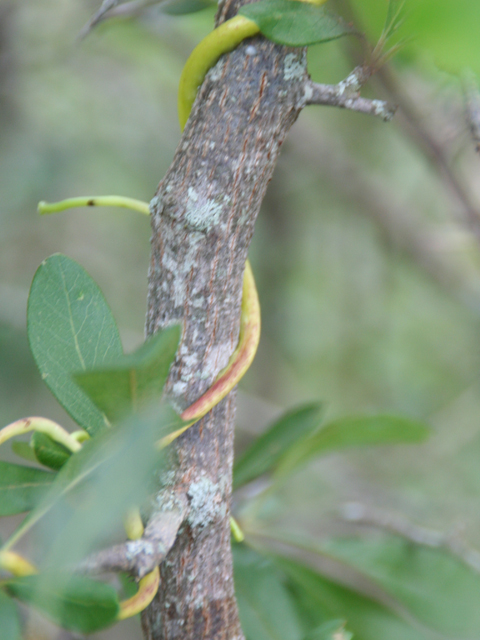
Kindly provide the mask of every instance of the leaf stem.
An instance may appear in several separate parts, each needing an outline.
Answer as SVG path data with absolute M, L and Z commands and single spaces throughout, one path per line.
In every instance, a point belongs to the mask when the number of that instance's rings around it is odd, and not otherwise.
M 206 392 L 181 414 L 181 418 L 188 423 L 180 429 L 167 435 L 157 443 L 158 449 L 163 449 L 209 412 L 214 407 L 234 388 L 249 368 L 255 356 L 259 342 L 261 321 L 259 300 L 250 263 L 247 261 L 245 265 L 239 339 L 237 347 L 231 356 L 227 365 L 219 375 L 214 383 Z
M 238 14 L 215 29 L 200 42 L 190 55 L 182 71 L 179 84 L 178 101 L 178 115 L 182 132 L 189 117 L 199 88 L 208 72 L 223 54 L 232 51 L 245 39 L 257 34 L 261 31 L 255 22 Z
M 139 585 L 138 592 L 132 597 L 121 602 L 120 605 L 120 610 L 117 617 L 118 620 L 123 620 L 139 613 L 145 609 L 152 601 L 158 590 L 160 579 L 159 569 L 157 566 L 154 570 L 139 581 Z
M 119 207 L 131 209 L 146 215 L 150 214 L 149 203 L 139 200 L 121 196 L 109 195 L 107 196 L 90 196 L 71 198 L 53 203 L 49 203 L 42 201 L 38 203 L 38 212 L 43 215 L 61 212 L 68 209 L 79 207 L 89 207 L 104 206 Z
M 71 437 L 81 444 L 86 441 L 90 439 L 90 436 L 88 432 L 83 429 L 81 429 L 70 433 Z
M 137 593 L 130 598 L 125 600 L 120 603 L 120 610 L 117 619 L 122 620 L 133 616 L 141 612 L 151 603 L 157 592 L 160 579 L 159 569 L 157 565 L 153 571 L 149 573 L 139 581 L 139 585 Z M 144 526 L 138 508 L 133 508 L 127 514 L 124 524 L 127 535 L 131 540 L 137 540 L 141 538 L 144 532 Z
M 124 527 L 127 535 L 130 540 L 135 540 L 141 538 L 144 532 L 144 528 L 143 524 L 138 508 L 134 508 L 129 510 L 124 520 Z
M 14 422 L 0 430 L 0 445 L 13 437 L 32 431 L 36 431 L 47 435 L 57 442 L 64 446 L 73 453 L 78 452 L 81 448 L 81 444 L 69 433 L 62 427 L 56 423 L 48 419 L 40 417 L 29 417 Z
M 245 535 L 238 523 L 231 515 L 230 517 L 230 527 L 233 538 L 236 542 L 240 543 L 244 541 L 245 539 Z

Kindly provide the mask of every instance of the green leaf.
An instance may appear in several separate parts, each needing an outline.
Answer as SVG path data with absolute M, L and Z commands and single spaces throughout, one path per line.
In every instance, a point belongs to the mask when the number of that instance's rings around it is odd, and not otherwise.
M 323 415 L 322 404 L 315 403 L 302 406 L 286 413 L 278 420 L 264 433 L 257 438 L 236 463 L 234 467 L 234 489 L 273 469 L 278 461 L 294 443 L 312 434 L 319 428 Z
M 180 418 L 166 405 L 156 405 L 146 414 L 132 416 L 114 428 L 103 431 L 84 443 L 80 451 L 72 455 L 56 476 L 55 481 L 44 498 L 28 516 L 7 542 L 4 549 L 11 548 L 22 536 L 36 525 L 41 524 L 36 530 L 37 536 L 41 535 L 44 562 L 50 566 L 73 565 L 95 549 L 109 542 L 112 531 L 123 529 L 123 519 L 127 510 L 135 505 L 139 505 L 148 494 L 155 478 L 154 471 L 161 461 L 161 455 L 155 446 L 158 439 L 181 425 Z
M 429 428 L 423 423 L 402 417 L 387 415 L 379 415 L 377 416 L 366 416 L 341 418 L 326 425 L 319 431 L 309 438 L 305 438 L 290 449 L 280 461 L 277 473 L 279 477 L 291 472 L 319 455 L 329 452 L 357 446 L 425 442 L 430 432 Z
M 103 365 L 122 354 L 122 348 L 116 324 L 100 289 L 83 268 L 74 261 L 60 254 L 56 254 L 44 261 L 35 274 L 30 291 L 27 314 L 28 334 L 31 350 L 42 377 L 56 398 L 78 424 L 92 435 L 109 424 L 105 417 L 72 379 L 72 373 L 82 371 Z
M 176 325 L 159 332 L 144 343 L 135 353 L 119 357 L 107 367 L 81 373 L 74 376 L 75 381 L 111 422 L 115 422 L 134 411 L 139 411 L 155 399 L 160 399 L 169 371 L 177 350 L 181 332 L 180 326 Z
M 354 567 L 383 587 L 392 596 L 402 603 L 415 618 L 430 629 L 457 639 L 478 637 L 480 626 L 480 575 L 462 562 L 443 550 L 413 544 L 409 541 L 389 534 L 373 539 L 341 539 L 331 540 L 323 547 L 328 554 Z
M 61 468 L 65 464 L 72 454 L 73 453 L 61 444 L 53 440 L 49 435 L 38 432 L 35 432 L 32 437 L 32 443 L 36 460 L 42 464 L 52 469 L 57 470 Z
M 48 576 L 35 575 L 19 578 L 9 581 L 6 586 L 10 594 L 22 601 L 34 607 L 60 627 L 80 633 L 91 633 L 104 628 L 115 622 L 119 609 L 119 603 L 117 595 L 112 586 L 78 575 L 67 576 L 55 574 Z
M 242 628 L 248 640 L 300 640 L 302 636 L 301 626 L 287 590 L 282 582 L 282 577 L 270 560 L 243 545 L 235 545 L 233 549 L 235 589 Z
M 55 478 L 55 474 L 35 468 L 0 461 L 0 516 L 6 516 L 21 513 L 33 509 L 45 495 L 50 488 Z
M 2 640 L 21 640 L 21 631 L 19 618 L 16 605 L 8 595 L 2 590 L 0 590 L 0 627 Z
M 128 574 L 123 572 L 119 572 L 117 576 L 121 585 L 122 590 L 124 597 L 128 599 L 132 597 L 137 593 L 138 589 L 138 585 L 134 578 Z
M 400 606 L 393 602 L 389 603 L 396 609 L 391 611 L 384 606 L 348 588 L 335 583 L 304 565 L 288 559 L 276 556 L 275 564 L 284 571 L 288 578 L 286 583 L 303 624 L 307 628 L 316 628 L 330 618 L 335 617 L 347 620 L 348 630 L 352 632 L 355 640 L 432 640 L 432 634 L 413 621 L 406 619 L 402 619 Z
M 22 458 L 31 462 L 37 462 L 37 459 L 33 450 L 29 443 L 22 441 L 12 441 L 11 446 L 12 451 L 18 456 Z
M 239 10 L 240 14 L 255 22 L 264 36 L 277 43 L 292 46 L 303 46 L 330 41 L 353 33 L 353 29 L 338 17 L 324 8 L 305 2 L 293 2 L 289 0 L 262 0 L 244 6 Z

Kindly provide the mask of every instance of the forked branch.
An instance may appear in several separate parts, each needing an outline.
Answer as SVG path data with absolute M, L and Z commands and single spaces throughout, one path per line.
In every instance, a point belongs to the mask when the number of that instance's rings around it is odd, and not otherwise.
M 339 107 L 378 117 L 385 121 L 391 120 L 396 112 L 397 107 L 382 100 L 373 100 L 360 96 L 360 89 L 374 72 L 366 67 L 358 65 L 346 79 L 335 85 L 322 84 L 307 80 L 305 87 L 305 93 L 306 105 L 322 105 Z
M 184 521 L 188 510 L 188 503 L 186 495 L 178 492 L 167 501 L 170 506 L 155 515 L 149 522 L 142 537 L 136 540 L 130 540 L 122 544 L 116 545 L 89 556 L 78 568 L 81 572 L 97 574 L 108 572 L 115 572 L 124 571 L 137 578 L 142 578 L 156 568 L 163 560 L 173 545 L 180 527 Z

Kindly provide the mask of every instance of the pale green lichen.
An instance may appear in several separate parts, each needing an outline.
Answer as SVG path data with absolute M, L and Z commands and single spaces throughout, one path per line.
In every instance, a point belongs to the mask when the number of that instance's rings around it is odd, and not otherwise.
M 222 204 L 210 198 L 206 198 L 198 194 L 194 188 L 190 187 L 187 193 L 188 197 L 185 212 L 185 220 L 189 227 L 197 231 L 208 232 L 213 227 L 218 225 L 222 210 Z
M 172 393 L 174 397 L 179 397 L 183 395 L 186 391 L 188 386 L 187 382 L 181 381 L 182 380 L 175 382 L 172 386 Z
M 284 77 L 286 81 L 297 80 L 303 80 L 305 73 L 305 67 L 303 63 L 298 58 L 298 54 L 294 53 L 290 53 L 285 56 L 284 63 Z
M 312 99 L 313 93 L 313 89 L 311 85 L 312 84 L 306 83 L 304 87 L 304 99 L 305 103 L 307 103 Z
M 185 304 L 188 275 L 193 268 L 195 268 L 198 250 L 198 244 L 203 237 L 202 233 L 189 234 L 189 246 L 180 263 L 176 251 L 167 245 L 164 252 L 162 268 L 171 273 L 172 279 L 170 283 L 164 282 L 165 291 L 169 291 L 173 297 L 174 307 L 183 308 Z
M 198 295 L 191 300 L 190 305 L 194 308 L 200 309 L 205 307 L 205 296 L 201 295 Z
M 192 483 L 188 490 L 188 496 L 190 500 L 190 511 L 187 519 L 191 527 L 196 528 L 204 528 L 219 518 L 225 516 L 226 507 L 223 501 L 219 485 L 215 484 L 211 480 L 204 476 L 197 481 Z
M 130 561 L 137 557 L 141 555 L 145 555 L 150 556 L 154 554 L 155 550 L 155 546 L 152 542 L 142 539 L 138 539 L 140 540 L 128 541 L 125 546 L 126 550 L 125 557 Z
M 346 79 L 337 84 L 338 90 L 338 95 L 342 96 L 349 93 L 351 94 L 355 94 L 360 91 L 361 85 L 357 72 L 353 71 Z
M 371 103 L 374 108 L 374 115 L 381 117 L 383 120 L 388 121 L 392 119 L 394 112 L 388 104 L 381 100 L 372 100 Z
M 191 353 L 193 354 L 184 355 L 183 360 L 184 366 L 188 369 L 192 369 L 197 366 L 198 366 L 198 355 L 195 353 Z M 189 380 L 191 376 L 189 374 Z M 186 378 L 181 378 L 184 379 Z
M 149 207 L 150 211 L 154 211 L 158 209 L 160 212 L 162 208 L 162 198 L 158 195 L 152 198 L 149 204 Z

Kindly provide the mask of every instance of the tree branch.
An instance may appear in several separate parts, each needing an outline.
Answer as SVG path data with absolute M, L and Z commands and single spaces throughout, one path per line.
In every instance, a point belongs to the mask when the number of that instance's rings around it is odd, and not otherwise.
M 460 538 L 457 531 L 445 533 L 416 525 L 400 514 L 386 512 L 381 509 L 355 502 L 345 504 L 342 510 L 342 516 L 345 521 L 357 524 L 375 527 L 401 537 L 417 545 L 444 550 L 457 558 L 466 566 L 477 573 L 480 573 L 480 552 L 467 546 Z
M 142 578 L 162 562 L 174 543 L 178 532 L 188 513 L 188 503 L 186 495 L 178 493 L 162 503 L 166 506 L 149 521 L 142 538 L 114 546 L 91 555 L 79 565 L 78 570 L 85 573 L 99 573 L 124 571 L 131 574 L 137 578 Z
M 258 212 L 278 157 L 282 143 L 304 104 L 305 83 L 307 79 L 305 50 L 279 46 L 258 36 L 241 43 L 233 52 L 222 57 L 207 75 L 199 91 L 174 159 L 152 202 L 152 256 L 150 265 L 147 331 L 149 335 L 162 327 L 181 322 L 184 328 L 181 344 L 167 384 L 168 393 L 179 408 L 187 407 L 209 388 L 237 345 L 244 265 Z M 145 636 L 148 640 L 179 638 L 189 640 L 243 640 L 234 593 L 233 572 L 230 544 L 230 514 L 235 396 L 234 392 L 170 446 L 172 466 L 168 476 L 171 487 L 184 487 L 190 502 L 189 513 L 170 552 L 160 567 L 162 588 L 141 618 Z M 236 14 L 240 2 L 228 2 L 220 6 L 222 19 Z
M 139 15 L 147 8 L 156 4 L 163 4 L 168 0 L 131 0 L 131 1 L 118 4 L 118 2 L 110 3 L 104 7 L 102 6 L 82 30 L 80 33 L 79 38 L 81 39 L 87 36 L 91 30 L 101 22 L 114 18 L 131 18 Z
M 78 36 L 79 39 L 84 39 L 90 32 L 99 22 L 103 20 L 106 15 L 111 9 L 115 8 L 119 1 L 120 0 L 103 0 L 103 1 L 100 7 L 87 24 L 83 27 Z
M 292 163 L 284 170 L 293 171 L 296 163 L 308 161 L 319 173 L 326 182 L 348 203 L 355 203 L 356 210 L 371 218 L 381 231 L 385 240 L 392 246 L 400 249 L 415 265 L 452 295 L 477 314 L 480 307 L 480 289 L 478 279 L 478 269 L 456 252 L 441 252 L 436 248 L 435 237 L 439 227 L 426 221 L 422 210 L 416 209 L 413 203 L 402 204 L 400 198 L 392 197 L 381 178 L 365 170 L 361 163 L 356 163 L 342 147 L 338 140 L 331 139 L 317 128 L 309 128 L 305 122 L 299 121 L 289 139 L 292 158 L 288 155 L 284 157 L 284 163 Z
M 305 93 L 306 105 L 322 105 L 340 107 L 370 115 L 377 116 L 386 121 L 391 120 L 396 112 L 397 107 L 382 100 L 373 100 L 361 97 L 359 93 L 361 88 L 369 78 L 373 72 L 370 68 L 363 66 L 358 66 L 345 80 L 335 85 L 321 84 L 308 80 L 305 86 Z

